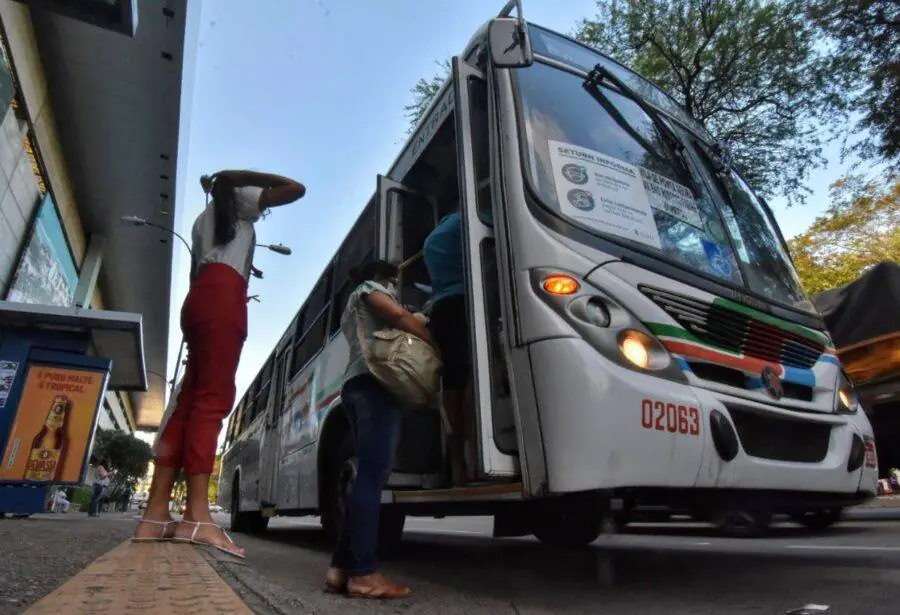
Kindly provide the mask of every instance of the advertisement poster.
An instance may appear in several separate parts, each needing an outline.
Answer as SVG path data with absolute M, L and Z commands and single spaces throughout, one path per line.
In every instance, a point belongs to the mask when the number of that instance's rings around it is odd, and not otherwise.
M 594 229 L 649 245 L 659 249 L 661 244 L 650 203 L 639 167 L 592 150 L 557 141 L 549 141 L 557 195 L 562 214 Z
M 0 409 L 4 408 L 11 391 L 18 369 L 18 362 L 8 361 L 0 361 Z
M 28 370 L 25 386 L 0 467 L 0 481 L 44 481 L 60 483 L 80 483 L 86 453 L 100 400 L 105 388 L 106 373 L 84 369 L 31 365 Z
M 78 280 L 78 273 L 72 256 L 65 239 L 62 224 L 49 191 L 41 203 L 31 236 L 15 274 L 12 285 L 7 296 L 7 300 L 13 302 L 60 306 L 66 307 L 72 304 Z

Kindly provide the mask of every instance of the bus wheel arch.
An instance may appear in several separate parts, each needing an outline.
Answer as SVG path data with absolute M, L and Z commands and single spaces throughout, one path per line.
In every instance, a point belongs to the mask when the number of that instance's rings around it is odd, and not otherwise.
M 236 468 L 232 484 L 230 519 L 230 530 L 236 533 L 257 534 L 264 532 L 268 528 L 269 518 L 263 516 L 260 510 L 243 512 L 240 508 L 241 497 L 240 486 L 240 470 Z

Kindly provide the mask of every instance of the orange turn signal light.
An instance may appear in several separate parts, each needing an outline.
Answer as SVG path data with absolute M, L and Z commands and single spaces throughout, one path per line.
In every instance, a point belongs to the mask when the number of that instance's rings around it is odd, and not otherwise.
M 569 276 L 561 274 L 555 274 L 545 278 L 542 285 L 544 290 L 550 294 L 559 295 L 571 295 L 578 291 L 580 287 L 579 283 L 573 278 Z

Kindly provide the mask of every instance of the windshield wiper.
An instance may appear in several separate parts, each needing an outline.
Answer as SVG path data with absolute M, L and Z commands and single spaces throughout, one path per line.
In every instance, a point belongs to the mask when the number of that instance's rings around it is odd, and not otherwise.
M 655 147 L 628 122 L 614 106 L 602 90 L 604 80 L 613 84 L 623 96 L 633 101 L 649 118 L 681 165 L 683 174 L 689 183 L 695 198 L 699 197 L 701 193 L 688 163 L 685 153 L 685 148 L 681 140 L 666 122 L 655 108 L 650 105 L 632 88 L 625 83 L 603 65 L 598 63 L 588 74 L 583 83 L 585 88 L 604 108 L 613 118 L 619 124 L 649 152 L 662 162 L 666 162 L 656 151 Z

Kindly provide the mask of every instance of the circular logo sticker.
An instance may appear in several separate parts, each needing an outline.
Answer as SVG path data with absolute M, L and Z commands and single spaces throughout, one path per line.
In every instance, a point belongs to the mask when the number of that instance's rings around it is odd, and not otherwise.
M 586 168 L 580 165 L 570 163 L 563 166 L 561 172 L 566 179 L 575 184 L 582 185 L 588 182 L 588 173 Z
M 567 197 L 571 205 L 580 210 L 585 211 L 592 211 L 595 207 L 595 203 L 592 194 L 587 191 L 579 189 L 573 189 L 568 192 Z

